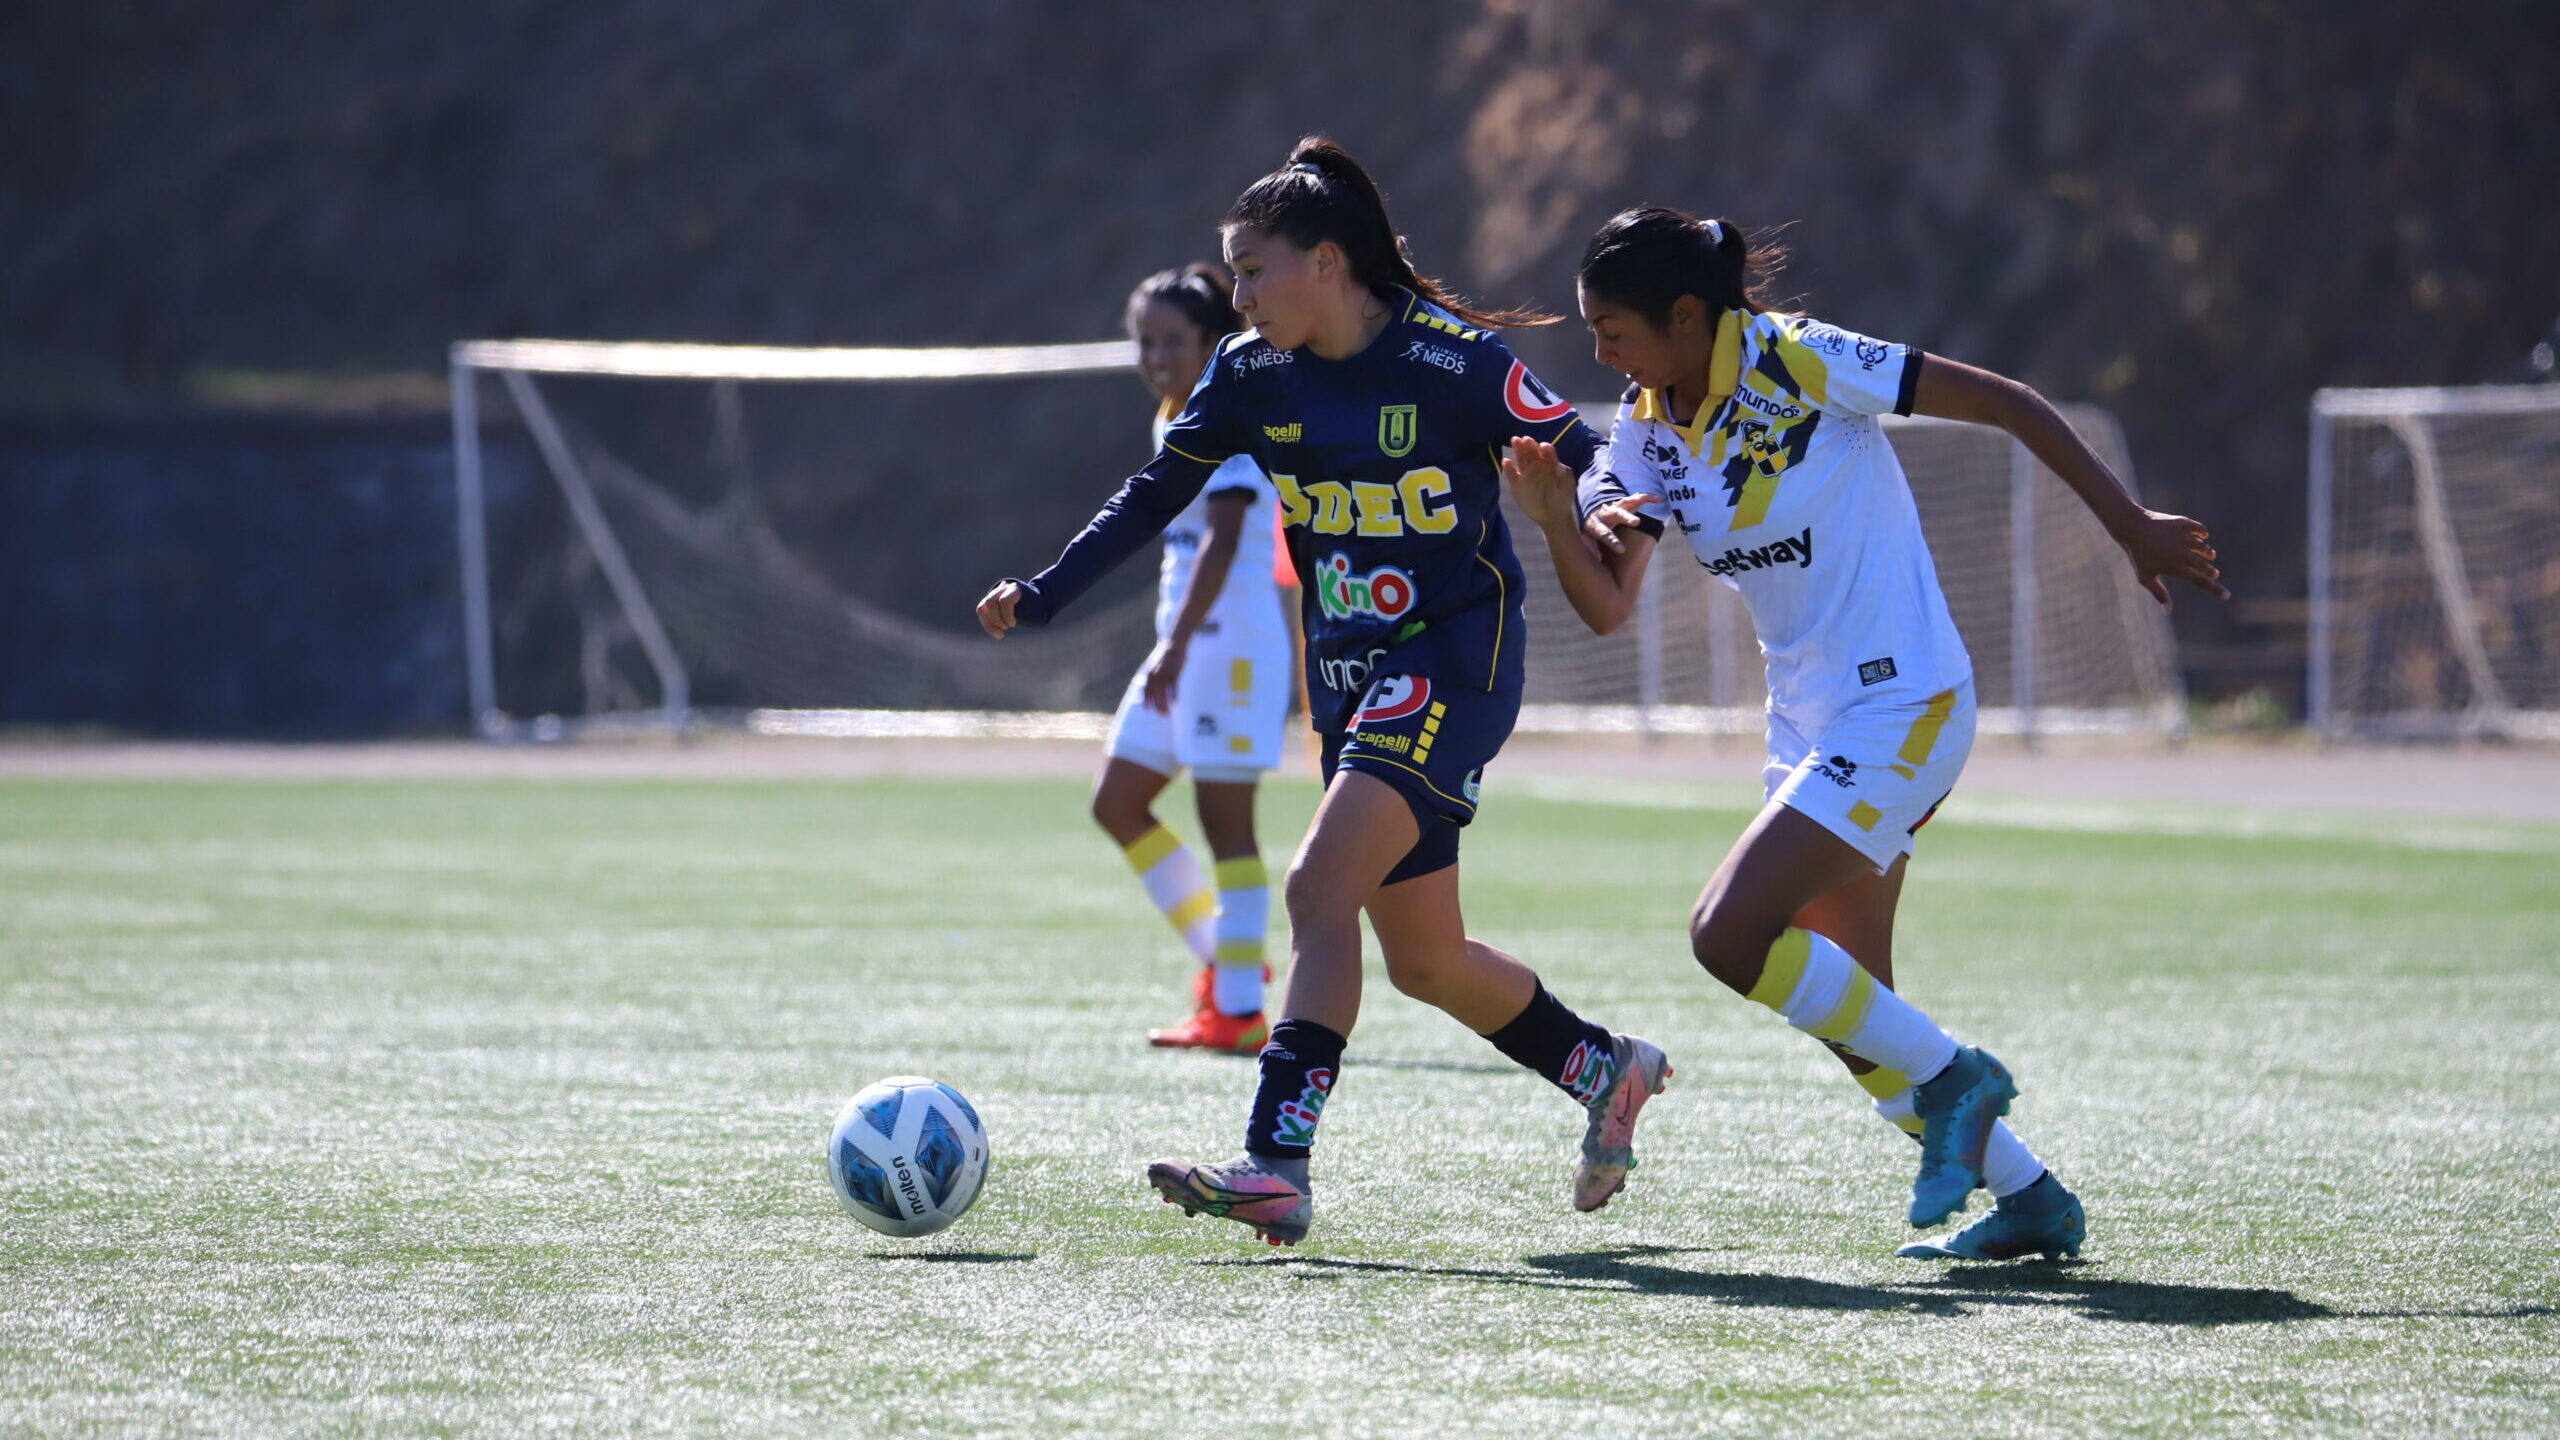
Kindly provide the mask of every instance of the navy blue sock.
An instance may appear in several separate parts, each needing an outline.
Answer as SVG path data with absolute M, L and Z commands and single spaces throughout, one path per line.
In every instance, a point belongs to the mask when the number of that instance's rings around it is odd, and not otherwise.
M 1561 1003 L 1540 982 L 1524 1012 L 1486 1038 L 1506 1057 L 1537 1073 L 1586 1106 L 1606 1093 L 1616 1077 L 1613 1039 L 1606 1029 L 1583 1019 Z
M 1315 1129 L 1339 1070 L 1345 1037 L 1313 1021 L 1287 1018 L 1274 1026 L 1259 1059 L 1259 1079 L 1245 1137 L 1246 1152 L 1267 1158 L 1304 1159 L 1310 1155 Z

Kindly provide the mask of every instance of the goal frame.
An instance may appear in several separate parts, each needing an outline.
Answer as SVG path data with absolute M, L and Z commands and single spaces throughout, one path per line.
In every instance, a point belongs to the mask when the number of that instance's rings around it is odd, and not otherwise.
M 500 380 L 540 451 L 582 540 L 588 545 L 659 681 L 659 709 L 641 715 L 584 717 L 587 726 L 688 730 L 697 724 L 687 673 L 534 378 L 543 374 L 710 382 L 723 414 L 735 416 L 739 382 L 902 381 L 1031 377 L 1135 369 L 1135 346 L 1128 340 L 1002 347 L 792 347 L 557 340 L 476 340 L 455 342 L 448 351 L 456 477 L 458 544 L 463 596 L 467 703 L 474 732 L 487 741 L 513 738 L 519 727 L 497 704 L 478 381 L 484 372 Z
M 2334 686 L 2335 428 L 2340 419 L 2371 420 L 2385 425 L 2410 453 L 2412 503 L 2417 509 L 2422 552 L 2446 636 L 2474 698 L 2468 710 L 2447 713 L 2433 738 L 2560 739 L 2560 711 L 2525 711 L 2509 703 L 2486 655 L 2455 535 L 2451 535 L 2435 441 L 2417 421 L 2443 417 L 2512 414 L 2560 414 L 2560 385 L 2512 385 L 2467 387 L 2325 388 L 2315 392 L 2309 410 L 2307 488 L 2305 717 L 2308 729 L 2325 743 L 2352 739 L 2367 730 L 2391 731 L 2391 738 L 2410 738 L 2406 724 L 2359 727 L 2339 714 Z
M 553 739 L 584 734 L 695 730 L 707 721 L 692 703 L 690 676 L 537 381 L 543 375 L 678 380 L 711 385 L 716 415 L 734 424 L 741 382 L 913 381 L 1078 375 L 1135 369 L 1135 347 L 1126 340 L 1008 347 L 824 348 L 550 340 L 473 340 L 454 343 L 449 355 L 467 698 L 473 730 L 482 740 Z M 502 384 L 657 682 L 659 705 L 654 709 L 521 721 L 498 706 L 479 390 L 484 375 Z M 2049 711 L 2037 703 L 2037 491 L 2041 466 L 2022 444 L 2009 439 L 2008 468 L 2010 704 L 1985 710 L 1983 728 L 2034 743 L 2040 735 L 2105 728 L 2183 739 L 2183 696 L 2173 662 L 2158 713 Z M 1639 595 L 1633 619 L 1637 704 L 1527 705 L 1519 729 L 1566 733 L 1744 733 L 1761 728 L 1760 707 L 1667 704 L 1664 681 L 1663 585 L 1649 583 Z M 833 736 L 1085 736 L 1107 717 L 1044 712 L 801 710 L 751 709 L 740 719 L 749 732 Z M 1925 417 L 1888 417 L 1889 430 L 1959 424 Z M 1615 405 L 1582 405 L 1585 416 L 1606 416 Z

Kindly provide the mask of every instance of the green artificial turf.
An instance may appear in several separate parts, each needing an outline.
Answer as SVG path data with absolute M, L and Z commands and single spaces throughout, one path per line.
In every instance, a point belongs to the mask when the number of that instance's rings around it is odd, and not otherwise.
M 1605 1213 L 1574 1215 L 1566 1200 L 1579 1112 L 1447 1019 L 1391 992 L 1378 972 L 1318 1149 L 1318 1228 L 1296 1253 L 1160 1206 L 1138 1179 L 1148 1157 L 1232 1153 L 1252 1078 L 1247 1060 L 1148 1051 L 1140 1032 L 1182 1012 L 1185 963 L 1069 783 L 27 784 L 0 790 L 0 1433 L 24 1434 L 1629 1435 L 2545 1434 L 2560 1407 L 2560 836 L 2545 830 L 2113 810 L 1955 805 L 1928 833 L 1906 899 L 1897 965 L 1907 994 L 2020 1076 L 2019 1128 L 2089 1203 L 2086 1260 L 1946 1270 L 1894 1258 L 1913 1152 L 1817 1046 L 1707 981 L 1685 957 L 1685 907 L 1744 818 L 1724 792 L 1495 784 L 1465 852 L 1471 928 L 1533 963 L 1568 1004 L 1663 1043 L 1680 1072 L 1639 1136 L 1645 1164 Z M 875 1237 L 836 1208 L 818 1142 L 854 1089 L 901 1071 L 955 1084 L 986 1117 L 996 1160 L 984 1199 L 954 1230 L 918 1243 Z M 1303 784 L 1266 798 L 1267 845 L 1285 856 L 1313 800 Z

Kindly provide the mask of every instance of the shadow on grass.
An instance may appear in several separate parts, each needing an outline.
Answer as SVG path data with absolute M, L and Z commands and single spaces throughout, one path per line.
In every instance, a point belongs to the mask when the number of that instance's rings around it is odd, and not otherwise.
M 865 1251 L 868 1259 L 934 1264 L 1002 1264 L 1031 1262 L 1037 1258 L 1035 1254 L 1026 1252 L 929 1251 Z
M 2346 1312 L 2278 1289 L 2174 1284 L 2107 1278 L 2085 1261 L 2027 1262 L 1953 1269 L 1911 1283 L 1857 1284 L 1767 1273 L 1700 1270 L 1666 1262 L 1672 1257 L 1706 1252 L 1700 1247 L 1630 1246 L 1524 1257 L 1527 1270 L 1454 1267 L 1294 1256 L 1200 1263 L 1294 1268 L 1308 1277 L 1347 1277 L 1367 1273 L 1467 1280 L 1539 1288 L 1694 1297 L 1740 1307 L 1957 1316 L 1994 1305 L 2068 1309 L 2090 1319 L 2147 1324 L 2202 1326 L 2281 1323 L 2332 1318 L 2419 1318 L 2422 1312 Z M 2518 1318 L 2547 1311 L 2545 1306 L 2490 1312 L 2440 1312 L 2495 1318 Z

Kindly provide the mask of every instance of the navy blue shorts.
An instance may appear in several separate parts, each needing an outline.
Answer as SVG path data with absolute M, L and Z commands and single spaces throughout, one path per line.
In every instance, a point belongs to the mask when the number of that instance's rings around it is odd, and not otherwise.
M 1521 696 L 1515 691 L 1490 693 L 1467 686 L 1439 686 L 1420 676 L 1389 676 L 1374 681 L 1365 692 L 1346 732 L 1323 735 L 1325 771 L 1355 770 L 1391 784 L 1410 807 L 1422 832 L 1414 846 L 1389 872 L 1383 883 L 1394 885 L 1456 864 L 1460 829 L 1473 819 L 1484 767 L 1494 758 L 1516 724 Z

